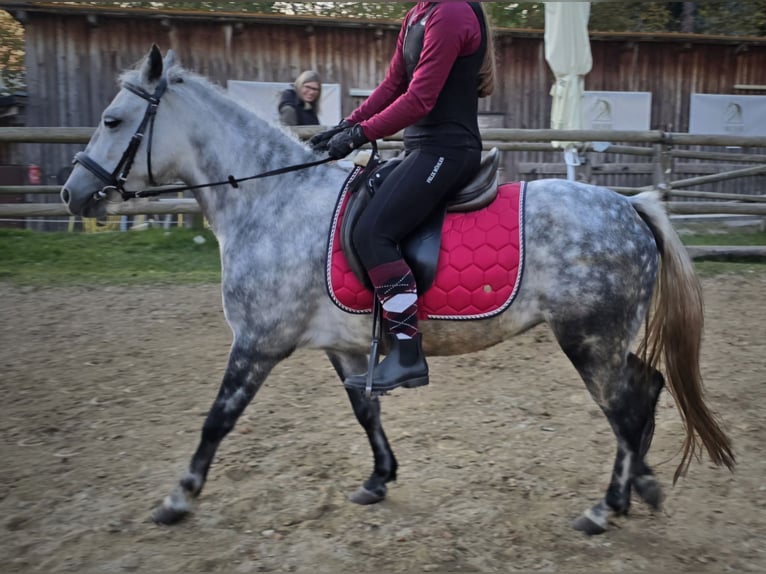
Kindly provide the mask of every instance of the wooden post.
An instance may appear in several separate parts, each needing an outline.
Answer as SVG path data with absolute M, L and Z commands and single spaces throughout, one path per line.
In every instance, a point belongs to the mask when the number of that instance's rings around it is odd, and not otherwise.
M 663 196 L 663 201 L 669 201 L 671 192 L 671 180 L 673 168 L 673 158 L 670 152 L 671 146 L 662 143 L 658 144 L 654 144 L 654 164 L 655 168 L 654 179 L 654 188 L 662 192 Z
M 582 163 L 578 170 L 578 175 L 577 180 L 582 182 L 591 184 L 594 183 L 593 178 L 592 160 L 593 154 L 592 152 L 585 150 L 580 154 Z

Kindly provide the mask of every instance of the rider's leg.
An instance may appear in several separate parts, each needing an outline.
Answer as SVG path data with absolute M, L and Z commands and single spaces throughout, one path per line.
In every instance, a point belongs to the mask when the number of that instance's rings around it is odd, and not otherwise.
M 372 389 L 376 391 L 388 391 L 398 387 L 412 388 L 428 384 L 428 368 L 422 351 L 421 336 L 418 331 L 417 316 L 417 291 L 415 281 L 411 271 L 402 258 L 393 262 L 380 265 L 370 270 L 369 274 L 383 309 L 383 326 L 389 339 L 390 349 L 384 360 L 374 367 Z M 348 377 L 344 382 L 347 387 L 364 390 L 367 382 L 367 374 Z
M 353 236 L 354 245 L 375 289 L 383 308 L 383 323 L 387 333 L 391 335 L 391 350 L 373 372 L 373 390 L 390 390 L 399 386 L 410 387 L 428 384 L 428 369 L 422 351 L 422 344 L 417 322 L 417 288 L 413 274 L 399 252 L 399 243 L 430 215 L 447 197 L 457 190 L 474 174 L 480 162 L 480 152 L 444 153 L 440 150 L 417 149 L 410 152 L 378 189 L 358 221 Z M 366 374 L 346 379 L 346 386 L 364 389 L 366 384 Z
M 369 270 L 368 273 L 382 307 L 385 326 L 388 333 L 400 339 L 410 339 L 418 335 L 417 314 L 417 287 L 413 273 L 407 264 L 402 258 L 397 260 L 379 265 Z

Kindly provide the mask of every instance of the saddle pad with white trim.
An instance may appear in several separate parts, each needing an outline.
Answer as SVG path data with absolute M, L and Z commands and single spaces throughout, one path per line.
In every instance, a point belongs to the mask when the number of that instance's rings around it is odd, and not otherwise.
M 515 298 L 522 274 L 524 256 L 524 182 L 515 182 L 500 185 L 496 200 L 484 208 L 469 212 L 450 212 L 446 214 L 437 270 L 433 286 L 419 298 L 418 307 L 421 319 L 479 319 L 491 317 L 507 309 Z M 339 235 L 340 225 L 348 199 L 347 187 L 338 200 L 328 242 L 328 260 L 326 275 L 328 294 L 337 306 L 350 313 L 368 313 L 372 311 L 373 294 L 359 282 L 347 262 L 341 248 Z

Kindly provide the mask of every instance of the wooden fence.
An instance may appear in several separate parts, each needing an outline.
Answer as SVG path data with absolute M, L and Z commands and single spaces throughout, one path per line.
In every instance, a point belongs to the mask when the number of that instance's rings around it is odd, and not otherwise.
M 599 177 L 612 171 L 638 170 L 652 173 L 653 185 L 638 187 L 611 187 L 620 193 L 633 194 L 650 189 L 662 191 L 668 211 L 673 214 L 712 214 L 766 216 L 766 194 L 721 193 L 689 189 L 704 184 L 766 174 L 766 155 L 759 153 L 735 153 L 724 151 L 680 148 L 709 147 L 766 148 L 766 137 L 748 137 L 729 135 L 701 135 L 656 131 L 651 131 L 533 130 L 489 128 L 481 130 L 485 148 L 497 147 L 501 152 L 554 150 L 551 140 L 590 142 L 608 139 L 621 145 L 611 143 L 604 149 L 594 150 L 592 144 L 582 144 L 581 155 L 586 161 L 577 170 L 577 179 L 600 184 Z M 38 186 L 0 186 L 0 217 L 59 217 L 68 215 L 66 208 L 58 200 L 59 186 L 42 185 Z M 9 127 L 0 129 L 0 143 L 87 143 L 95 129 L 89 127 L 71 128 Z M 199 206 L 191 199 L 164 199 L 110 205 L 110 213 L 123 215 L 152 214 L 199 214 Z M 676 163 L 682 160 L 706 161 L 705 171 L 725 166 L 731 169 L 673 181 Z M 638 157 L 650 160 L 643 163 L 611 163 L 597 160 L 610 154 Z M 547 164 L 535 164 L 524 168 L 532 180 L 550 172 Z M 380 142 L 380 149 L 401 149 L 401 133 Z M 19 204 L 2 203 L 3 194 L 24 194 L 31 202 Z M 294 128 L 300 137 L 308 138 L 319 130 L 315 127 Z M 731 167 L 739 164 L 756 164 L 743 167 Z M 46 201 L 40 194 L 49 195 Z

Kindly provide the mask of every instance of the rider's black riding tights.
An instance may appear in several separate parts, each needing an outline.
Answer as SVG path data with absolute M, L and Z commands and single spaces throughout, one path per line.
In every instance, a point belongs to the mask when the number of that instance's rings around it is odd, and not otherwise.
M 419 148 L 408 151 L 406 157 L 386 178 L 361 215 L 354 231 L 353 242 L 362 263 L 368 271 L 380 265 L 402 259 L 398 246 L 401 240 L 427 219 L 431 212 L 467 183 L 479 168 L 481 152 L 477 150 Z

